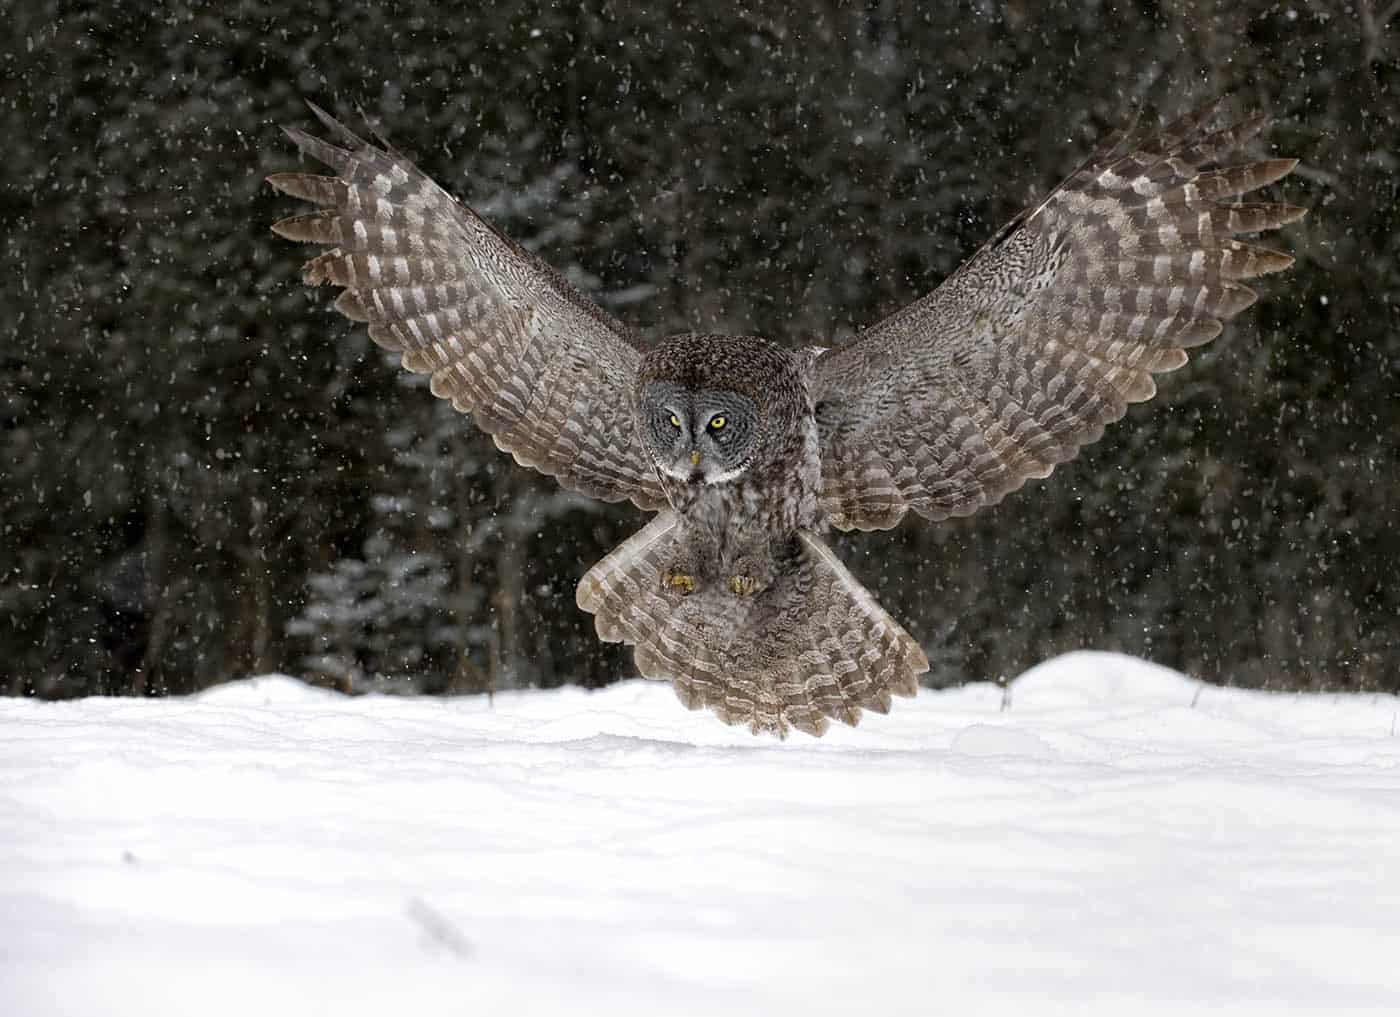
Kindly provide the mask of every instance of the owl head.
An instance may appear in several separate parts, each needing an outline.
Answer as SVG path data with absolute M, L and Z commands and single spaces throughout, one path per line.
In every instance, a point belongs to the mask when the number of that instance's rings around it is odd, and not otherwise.
M 646 354 L 639 371 L 636 403 L 638 431 L 659 471 L 675 479 L 693 483 L 724 484 L 770 462 L 781 453 L 784 438 L 796 426 L 795 402 L 801 386 L 791 355 L 778 346 L 757 338 L 689 334 L 671 337 Z

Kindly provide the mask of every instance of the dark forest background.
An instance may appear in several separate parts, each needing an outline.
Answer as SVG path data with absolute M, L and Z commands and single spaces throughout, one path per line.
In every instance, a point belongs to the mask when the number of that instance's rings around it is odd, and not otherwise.
M 0 239 L 0 689 L 12 694 L 183 693 L 246 674 L 280 669 L 349 689 L 457 691 L 577 682 L 595 686 L 632 673 L 627 655 L 598 643 L 572 592 L 584 569 L 643 522 L 635 509 L 592 505 L 519 468 L 394 364 L 298 279 L 306 250 L 273 237 L 268 224 L 295 209 L 262 179 L 301 164 L 277 124 L 313 125 L 303 99 L 376 122 L 437 179 L 647 334 L 703 330 L 765 333 L 791 343 L 838 340 L 930 289 L 1026 202 L 1140 109 L 1148 122 L 1229 92 L 1234 111 L 1267 110 L 1276 124 L 1254 149 L 1303 159 L 1270 196 L 1311 208 L 1309 218 L 1270 240 L 1299 258 L 1291 272 L 1260 281 L 1263 299 L 1076 462 L 973 519 L 840 539 L 841 554 L 930 652 L 933 684 L 1008 677 L 1057 652 L 1082 647 L 1122 649 L 1212 680 L 1277 688 L 1400 689 L 1400 530 L 1397 507 L 1400 346 L 1400 2 L 1349 2 L 702 4 L 383 3 L 70 4 L 8 0 L 0 93 Z

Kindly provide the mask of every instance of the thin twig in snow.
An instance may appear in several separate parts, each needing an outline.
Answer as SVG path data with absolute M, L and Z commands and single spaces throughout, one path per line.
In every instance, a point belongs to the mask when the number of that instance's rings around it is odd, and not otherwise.
M 458 956 L 469 957 L 472 951 L 471 945 L 456 926 L 444 915 L 417 897 L 408 899 L 405 908 L 406 914 L 420 925 L 432 940 Z

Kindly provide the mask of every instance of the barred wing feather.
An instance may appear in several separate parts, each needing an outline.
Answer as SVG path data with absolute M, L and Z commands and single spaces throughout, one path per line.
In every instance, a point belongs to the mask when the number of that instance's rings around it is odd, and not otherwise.
M 366 322 L 374 342 L 401 355 L 404 368 L 431 375 L 431 391 L 468 414 L 520 463 L 557 478 L 564 487 L 607 501 L 629 500 L 650 511 L 666 505 L 664 493 L 635 432 L 631 387 L 641 354 L 630 332 L 551 269 L 448 194 L 391 147 L 366 143 L 313 104 L 314 112 L 340 144 L 334 145 L 291 127 L 285 131 L 302 151 L 335 170 L 335 177 L 283 172 L 267 178 L 280 191 L 324 207 L 277 222 L 272 229 L 285 238 L 333 246 L 304 265 L 306 284 L 328 282 L 345 288 L 334 305 L 350 319 Z
M 1219 104 L 1183 117 L 1143 144 L 1117 142 L 1099 150 L 1040 204 L 1019 216 L 934 292 L 867 330 L 848 345 L 822 354 L 814 366 L 814 389 L 822 446 L 824 503 L 834 524 L 843 529 L 884 529 L 896 525 L 909 509 L 932 520 L 971 514 L 1075 456 L 1133 404 L 1155 394 L 1153 375 L 1185 364 L 1188 349 L 1210 340 L 1257 296 L 1239 280 L 1285 269 L 1293 259 L 1234 238 L 1296 222 L 1305 210 L 1284 204 L 1230 201 L 1289 174 L 1297 160 L 1273 159 L 1204 170 L 1258 134 L 1267 122 L 1259 115 L 1217 130 L 1207 129 Z

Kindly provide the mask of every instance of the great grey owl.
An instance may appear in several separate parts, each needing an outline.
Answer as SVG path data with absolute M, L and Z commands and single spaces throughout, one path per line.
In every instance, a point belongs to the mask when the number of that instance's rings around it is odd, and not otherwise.
M 1262 131 L 1262 115 L 1212 130 L 1217 106 L 1194 112 L 1150 136 L 1126 134 L 1098 150 L 1042 201 L 1016 217 L 936 290 L 834 349 L 787 348 L 756 337 L 683 334 L 647 347 L 635 333 L 443 190 L 386 142 L 367 143 L 313 105 L 336 144 L 287 128 L 299 150 L 334 169 L 335 177 L 281 172 L 268 181 L 322 209 L 282 220 L 272 228 L 283 237 L 333 246 L 304 265 L 304 282 L 344 287 L 335 304 L 412 371 L 431 373 L 431 391 L 471 417 L 505 451 L 574 490 L 610 502 L 628 499 L 656 517 L 586 573 L 577 589 L 578 606 L 594 615 L 599 638 L 632 644 L 640 673 L 671 682 L 683 703 L 760 732 L 822 734 L 832 717 L 854 726 L 864 708 L 886 713 L 893 695 L 912 696 L 928 664 L 918 644 L 847 570 L 823 539 L 828 530 L 893 528 L 910 509 L 930 520 L 971 514 L 1071 458 L 1132 404 L 1154 395 L 1153 373 L 1174 370 L 1256 296 L 1238 280 L 1284 269 L 1292 258 L 1233 239 L 1296 221 L 1300 207 L 1228 200 L 1288 175 L 1297 160 L 1272 159 L 1206 170 Z

